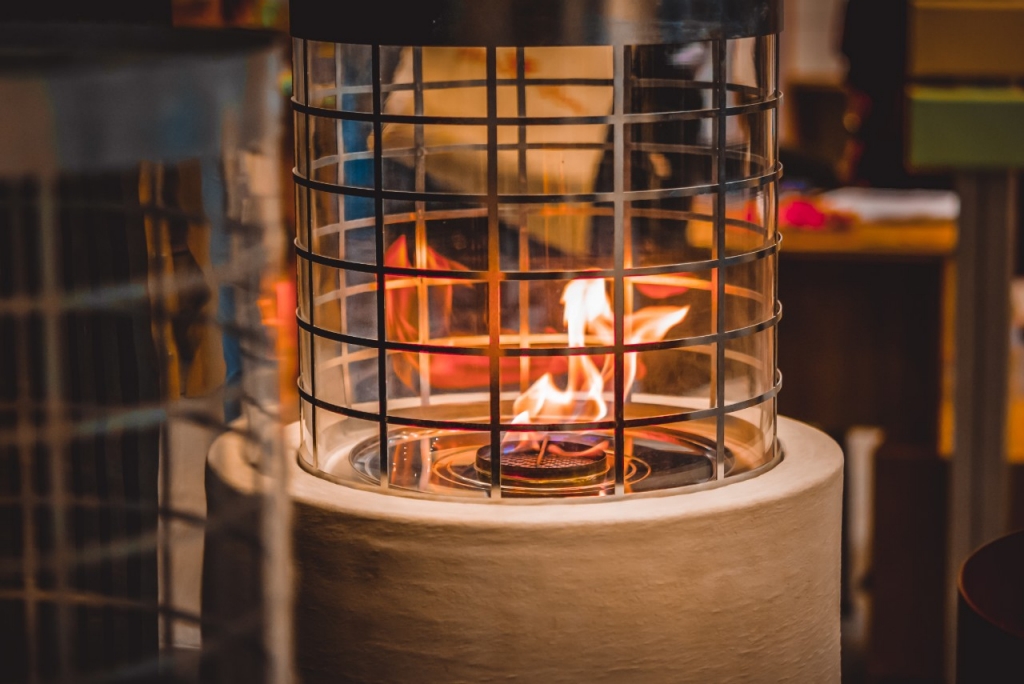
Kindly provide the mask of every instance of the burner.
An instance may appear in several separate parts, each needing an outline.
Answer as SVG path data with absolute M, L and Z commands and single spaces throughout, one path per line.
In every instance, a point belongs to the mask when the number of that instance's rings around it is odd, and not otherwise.
M 538 433 L 507 433 L 501 456 L 502 488 L 506 495 L 519 497 L 574 496 L 603 496 L 614 492 L 616 478 L 614 470 L 615 439 L 606 431 Z M 388 442 L 391 486 L 408 491 L 422 491 L 453 496 L 485 496 L 490 489 L 492 464 L 489 434 L 482 432 L 404 428 L 391 431 Z M 660 427 L 628 429 L 625 434 L 623 483 L 627 492 L 637 493 L 706 483 L 716 479 L 717 448 L 711 436 L 714 425 L 691 420 L 684 429 Z M 346 479 L 351 472 L 367 484 L 376 485 L 380 480 L 380 441 L 375 434 L 336 452 L 337 456 L 321 465 L 325 472 Z M 732 447 L 727 447 L 724 456 L 725 475 L 736 474 L 748 469 Z M 458 407 L 445 407 L 450 412 Z
M 501 465 L 503 478 L 550 483 L 556 481 L 585 480 L 603 476 L 612 466 L 608 451 L 612 442 L 608 437 L 594 434 L 572 434 L 552 433 L 537 440 L 507 442 L 502 445 Z M 490 443 L 477 449 L 475 464 L 476 470 L 484 481 L 490 482 L 492 464 Z

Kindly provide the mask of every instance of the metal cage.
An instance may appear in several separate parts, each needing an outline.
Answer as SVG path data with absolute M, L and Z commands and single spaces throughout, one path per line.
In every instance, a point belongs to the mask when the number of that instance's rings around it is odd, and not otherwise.
M 346 484 L 417 496 L 516 498 L 605 496 L 714 486 L 757 473 L 777 462 L 775 327 L 782 313 L 776 295 L 777 215 L 777 39 L 781 11 L 774 0 L 738 0 L 714 3 L 562 0 L 551 2 L 440 0 L 422 3 L 384 0 L 356 13 L 325 2 L 292 1 L 300 349 L 301 464 L 313 473 Z

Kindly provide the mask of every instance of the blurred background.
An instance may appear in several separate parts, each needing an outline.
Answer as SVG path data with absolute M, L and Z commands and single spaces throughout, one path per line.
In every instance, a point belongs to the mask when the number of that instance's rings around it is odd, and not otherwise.
M 968 552 L 1001 534 L 1024 528 L 1024 253 L 1017 168 L 1024 162 L 1024 148 L 1019 131 L 1024 55 L 1005 44 L 1024 15 L 1021 2 L 912 2 L 908 0 L 786 0 L 780 62 L 783 103 L 780 138 L 785 173 L 779 211 L 783 240 L 778 284 L 785 314 L 779 333 L 779 362 L 785 381 L 779 400 L 779 413 L 822 427 L 842 445 L 846 458 L 843 629 L 843 682 L 947 682 L 955 628 L 954 575 Z M 255 29 L 280 33 L 281 69 L 276 79 L 283 131 L 275 175 L 284 195 L 272 236 L 282 254 L 270 267 L 258 305 L 265 324 L 276 329 L 281 420 L 297 420 L 294 219 L 291 197 L 291 83 L 286 0 L 179 0 L 127 3 L 85 3 L 7 0 L 1 18 L 85 18 L 174 24 L 179 27 Z M 175 489 L 176 505 L 203 517 L 202 470 L 189 475 L 195 486 Z M 185 574 L 179 596 L 199 609 L 198 572 Z M 199 630 L 181 629 L 169 638 L 182 650 L 199 646 Z M 179 391 L 186 393 L 216 384 L 203 381 L 204 366 L 198 363 Z M 190 353 L 210 355 L 213 369 L 219 349 L 200 347 Z M 1010 14 L 992 16 L 994 6 Z

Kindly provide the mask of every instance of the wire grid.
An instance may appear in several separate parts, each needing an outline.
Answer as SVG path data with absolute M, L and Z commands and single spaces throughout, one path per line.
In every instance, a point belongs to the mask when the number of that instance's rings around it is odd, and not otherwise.
M 242 434 L 263 471 L 272 473 L 279 450 L 271 430 L 248 427 L 255 421 L 274 422 L 277 398 L 261 393 L 260 375 L 276 377 L 271 335 L 262 327 L 257 307 L 264 261 L 263 224 L 228 220 L 232 258 L 204 274 L 189 242 L 208 220 L 195 195 L 197 162 L 176 165 L 142 164 L 133 169 L 10 179 L 0 182 L 0 416 L 0 531 L 1 682 L 178 681 L 199 677 L 176 661 L 174 647 L 181 630 L 204 630 L 205 681 L 234 681 L 239 671 L 260 682 L 272 656 L 264 645 L 267 605 L 259 579 L 274 575 L 263 566 L 270 552 L 266 538 L 239 535 L 244 522 L 281 514 L 277 491 L 250 500 L 251 505 L 205 517 L 201 511 L 177 506 L 183 480 L 201 485 L 203 453 L 189 453 L 203 444 L 171 443 L 173 431 L 209 436 L 230 430 Z M 178 572 L 204 539 L 229 541 L 253 559 L 253 578 L 212 578 L 211 592 L 226 583 L 241 583 L 250 594 L 248 615 L 201 615 L 177 596 Z M 189 378 L 216 382 L 216 372 L 189 373 L 201 362 L 198 341 L 235 343 L 243 359 L 238 380 L 226 386 L 223 397 L 190 398 Z M 217 662 L 226 653 L 248 665 L 226 674 Z M 249 424 L 225 422 L 225 413 L 249 416 Z
M 396 48 L 381 45 L 355 46 L 294 39 L 298 235 L 296 242 L 300 276 L 298 324 L 302 332 L 299 393 L 303 404 L 304 441 L 315 469 L 320 468 L 318 410 L 378 425 L 380 444 L 388 444 L 389 426 L 488 431 L 492 454 L 499 454 L 503 433 L 602 430 L 615 434 L 615 494 L 624 494 L 624 440 L 626 429 L 707 419 L 716 421 L 716 481 L 725 479 L 727 415 L 764 405 L 771 414 L 766 463 L 777 458 L 774 399 L 781 384 L 774 351 L 775 327 L 780 317 L 774 263 L 777 248 L 775 186 L 782 170 L 777 161 L 777 54 L 774 35 L 755 38 L 764 84 L 749 85 L 729 80 L 729 54 L 737 40 L 708 40 L 712 68 L 706 81 L 639 77 L 633 66 L 639 46 L 613 45 L 613 78 L 529 78 L 526 70 L 528 48 L 485 48 L 485 78 L 431 81 L 423 78 L 424 48 L 411 46 L 413 77 L 407 82 L 389 82 L 384 73 L 384 56 Z M 502 359 L 518 358 L 523 369 L 534 359 L 599 354 L 614 355 L 613 408 L 610 419 L 587 422 L 518 424 L 502 419 Z M 530 345 L 529 283 L 598 277 L 611 280 L 614 297 L 614 345 L 578 347 Z M 425 407 L 432 399 L 429 358 L 436 354 L 488 359 L 487 421 L 420 418 L 389 409 L 389 357 L 397 353 L 419 355 L 419 398 Z M 626 417 L 625 354 L 667 349 L 703 351 L 711 355 L 709 407 L 654 417 Z M 710 291 L 712 332 L 673 340 L 627 344 L 624 323 L 633 306 L 630 279 L 682 272 L 709 272 L 709 280 L 690 284 Z M 557 206 L 612 219 L 613 262 L 608 268 L 589 264 L 567 269 L 530 269 L 524 217 L 533 209 Z M 527 154 L 547 148 L 597 150 L 612 162 L 612 188 L 583 192 L 526 192 Z M 646 218 L 678 222 L 703 221 L 712 225 L 708 258 L 650 266 L 634 264 L 631 234 L 634 221 Z M 477 282 L 487 286 L 486 333 L 441 339 L 430 335 L 427 288 L 431 285 Z M 428 259 L 427 223 L 452 218 L 475 218 L 487 244 L 486 264 L 462 269 L 431 267 Z M 631 162 L 635 152 L 697 154 L 710 159 L 710 177 L 703 182 L 656 188 L 632 188 Z M 612 87 L 614 94 L 611 114 L 552 117 L 527 116 L 526 90 L 535 87 Z M 727 400 L 727 362 L 745 357 L 727 346 L 761 333 L 771 335 L 767 388 L 738 402 Z M 430 188 L 427 157 L 455 151 L 484 154 L 485 192 Z M 343 373 L 343 403 L 326 399 L 332 388 L 317 387 L 318 368 L 340 364 L 346 368 L 371 360 L 377 361 L 377 411 L 355 404 L 350 372 Z M 704 88 L 712 93 L 710 106 L 676 111 L 631 111 L 634 88 Z M 482 88 L 486 93 L 486 116 L 425 116 L 424 100 L 431 90 Z M 389 339 L 387 294 L 402 288 L 417 290 L 419 338 L 415 341 Z M 386 263 L 387 228 L 410 220 L 408 212 L 387 211 L 390 202 L 413 206 L 415 229 L 413 266 Z M 606 125 L 612 134 L 601 143 L 531 143 L 529 132 L 543 126 L 583 126 Z M 770 117 L 761 154 L 729 141 L 728 121 L 761 112 Z M 423 131 L 432 126 L 485 127 L 487 141 L 428 148 Z M 519 284 L 520 328 L 519 346 L 503 345 L 501 285 Z M 763 192 L 767 198 L 760 222 L 727 215 L 727 197 L 747 191 Z M 727 326 L 726 302 L 729 296 L 761 301 L 768 314 L 739 328 Z M 376 328 L 372 335 L 350 333 L 348 300 L 372 294 Z M 501 211 L 508 207 L 519 214 L 519 269 L 502 262 L 501 224 L 517 222 Z M 727 269 L 765 260 L 770 281 L 753 288 L 727 282 Z M 403 153 L 413 160 L 413 188 L 396 188 L 385 180 L 385 163 Z M 345 82 L 343 52 L 369 51 L 366 82 Z M 518 155 L 519 192 L 499 188 L 499 154 Z M 412 150 L 384 149 L 386 126 L 412 125 L 415 130 Z M 345 234 L 373 228 L 375 254 L 347 256 Z M 636 141 L 628 126 L 675 124 L 680 132 L 666 140 Z M 344 125 L 370 125 L 373 145 L 367 150 L 347 150 Z M 317 224 L 315 194 L 339 197 L 338 217 L 324 225 Z M 316 83 L 312 54 L 335 56 L 334 84 Z M 658 207 L 654 202 L 708 196 L 714 202 L 703 211 Z M 334 299 L 341 301 L 339 329 L 317 322 L 318 305 Z M 387 112 L 387 97 L 412 90 L 414 103 L 412 115 Z M 760 237 L 755 248 L 737 250 L 728 244 L 729 229 L 748 231 Z M 681 131 L 689 122 L 710 126 L 710 140 L 700 145 L 684 138 Z M 499 89 L 516 89 L 516 115 L 498 116 Z M 346 179 L 346 169 L 359 162 L 372 163 L 373 179 L 368 183 Z M 316 127 L 335 124 L 335 152 L 321 150 Z M 516 78 L 498 78 L 499 55 L 514 52 Z M 501 498 L 500 456 L 491 460 L 491 498 Z M 381 449 L 380 488 L 389 489 L 388 449 Z M 350 217 L 345 214 L 359 201 L 372 202 L 372 214 Z M 340 355 L 324 357 L 316 348 L 324 340 L 340 344 Z M 324 291 L 317 273 L 336 273 L 337 289 Z M 336 254 L 317 247 L 331 234 L 339 236 Z M 499 142 L 499 129 L 514 128 L 516 142 Z M 528 372 L 522 371 L 519 390 L 526 390 Z M 688 239 L 682 229 L 674 240 Z

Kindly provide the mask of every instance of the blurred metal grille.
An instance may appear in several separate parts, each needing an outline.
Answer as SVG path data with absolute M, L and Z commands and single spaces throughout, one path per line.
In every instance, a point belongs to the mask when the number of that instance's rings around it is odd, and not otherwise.
M 259 304 L 279 236 L 277 57 L 269 37 L 161 32 L 155 29 L 0 28 L 0 125 L 6 130 L 0 177 L 0 682 L 163 681 L 203 681 L 287 681 L 290 668 L 287 543 L 288 506 L 281 475 L 274 332 L 264 326 Z M 245 436 L 251 458 L 271 482 L 245 506 L 206 513 L 203 497 L 204 462 L 209 442 L 228 430 Z M 204 611 L 198 609 L 203 537 L 227 539 L 251 561 L 251 577 L 203 577 Z M 228 587 L 247 596 L 245 615 L 219 611 L 217 597 Z M 239 522 L 261 520 L 258 537 L 238 533 Z

